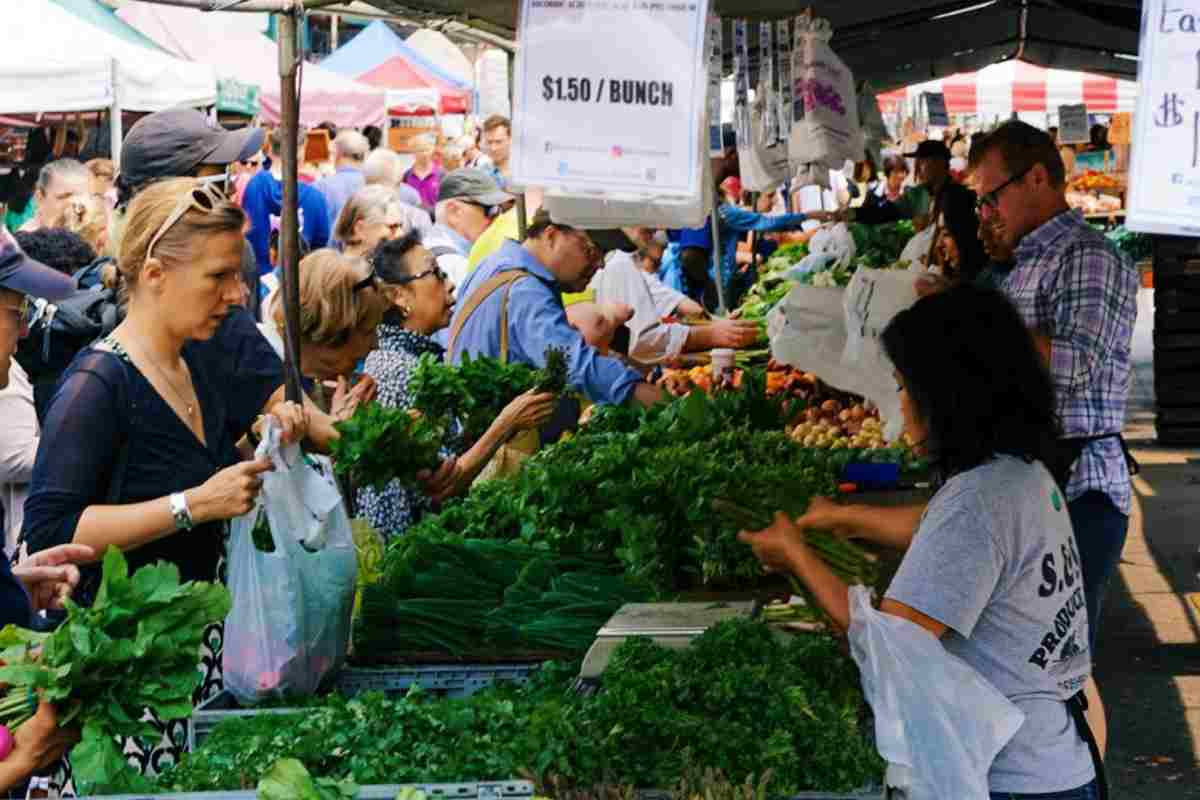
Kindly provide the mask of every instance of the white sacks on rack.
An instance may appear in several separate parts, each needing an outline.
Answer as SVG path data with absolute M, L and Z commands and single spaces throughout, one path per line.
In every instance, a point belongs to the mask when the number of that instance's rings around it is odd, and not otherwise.
M 771 104 L 771 95 L 760 87 L 755 100 L 751 105 L 750 114 L 751 135 L 748 141 L 738 140 L 738 151 L 741 182 L 744 190 L 755 192 L 772 191 L 790 177 L 788 144 L 782 140 L 772 145 L 767 144 L 766 130 Z
M 795 89 L 793 125 L 789 141 L 789 156 L 800 177 L 808 171 L 804 165 L 816 164 L 832 169 L 840 169 L 847 159 L 856 162 L 863 159 L 865 144 L 860 124 L 855 84 L 852 73 L 830 47 L 832 28 L 827 20 L 802 16 L 795 19 L 792 59 L 792 77 Z

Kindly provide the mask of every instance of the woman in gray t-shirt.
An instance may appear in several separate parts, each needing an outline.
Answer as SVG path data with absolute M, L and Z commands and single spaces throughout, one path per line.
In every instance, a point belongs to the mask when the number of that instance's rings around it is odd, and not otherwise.
M 988 783 L 994 799 L 1035 795 L 1043 800 L 1091 800 L 1097 796 L 1096 772 L 1087 746 L 1065 702 L 1083 688 L 1091 671 L 1080 562 L 1064 498 L 1044 463 L 1052 463 L 1057 432 L 1052 383 L 1016 311 L 1001 294 L 965 286 L 923 299 L 894 318 L 881 341 L 895 367 L 906 432 L 926 450 L 945 481 L 926 509 L 910 547 L 880 606 L 882 611 L 911 620 L 939 638 L 947 650 L 965 660 L 1024 712 L 1026 721 L 992 764 Z M 846 628 L 849 622 L 848 589 L 812 552 L 794 522 L 779 515 L 771 529 L 741 535 L 768 568 L 790 571 L 802 579 L 836 624 Z

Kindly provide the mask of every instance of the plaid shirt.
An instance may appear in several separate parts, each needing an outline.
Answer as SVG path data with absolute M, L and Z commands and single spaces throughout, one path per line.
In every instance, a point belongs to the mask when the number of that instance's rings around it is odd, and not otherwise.
M 1050 367 L 1064 434 L 1068 439 L 1122 432 L 1126 405 L 1131 379 L 1131 343 L 1137 311 L 1138 274 L 1131 264 L 1101 233 L 1091 228 L 1077 210 L 1059 214 L 1023 238 L 1016 251 L 1016 267 L 1000 285 L 1031 329 L 1052 339 Z M 1121 444 L 1115 437 L 1089 443 L 1082 452 L 1066 490 L 1070 501 L 1089 491 L 1100 490 L 1125 514 L 1131 513 L 1131 483 Z

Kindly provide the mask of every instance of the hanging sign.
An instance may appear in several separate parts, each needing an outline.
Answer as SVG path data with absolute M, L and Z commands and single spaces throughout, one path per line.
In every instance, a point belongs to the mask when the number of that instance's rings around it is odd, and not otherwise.
M 257 116 L 260 109 L 259 86 L 244 83 L 231 79 L 219 79 L 217 83 L 217 91 L 216 108 L 219 112 L 242 115 L 252 117 Z
M 1113 145 L 1129 145 L 1131 142 L 1131 135 L 1132 115 L 1128 112 L 1119 112 L 1112 116 L 1109 128 L 1108 139 L 1109 143 Z
M 945 97 L 944 93 L 937 93 L 927 92 L 923 94 L 925 101 L 928 119 L 928 126 L 945 127 L 949 126 L 950 121 L 945 101 Z
M 663 3 L 632 3 L 609 0 L 522 0 L 515 76 L 513 182 L 517 186 L 544 186 L 572 193 L 602 193 L 633 196 L 694 195 L 700 192 L 702 133 L 707 106 L 707 0 L 685 0 Z
M 1138 94 L 1132 122 L 1132 156 L 1127 203 L 1127 228 L 1139 232 L 1200 237 L 1200 4 L 1175 0 L 1143 0 L 1142 26 L 1138 54 Z
M 749 58 L 747 24 L 746 20 L 735 20 L 733 24 L 735 82 L 734 87 L 734 126 L 739 146 L 746 146 L 750 142 L 751 132 L 749 100 Z
M 1090 128 L 1086 104 L 1059 105 L 1059 143 L 1064 144 L 1077 144 L 1090 142 Z
M 777 95 L 775 63 L 774 26 L 765 22 L 759 24 L 759 100 L 763 109 L 763 123 L 761 132 L 762 144 L 768 147 L 773 146 L 779 141 L 779 126 L 777 116 L 778 106 L 775 99 Z
M 781 139 L 787 140 L 791 132 L 793 111 L 792 110 L 793 88 L 792 79 L 792 36 L 788 20 L 778 20 L 776 24 L 775 40 L 777 71 L 779 78 L 779 92 L 778 99 L 779 105 L 778 116 L 781 128 Z
M 721 18 L 714 16 L 709 18 L 708 29 L 708 43 L 709 47 L 708 62 L 707 112 L 708 116 L 708 145 L 710 157 L 717 158 L 724 155 L 721 114 L 721 90 L 724 52 L 723 47 L 723 31 Z

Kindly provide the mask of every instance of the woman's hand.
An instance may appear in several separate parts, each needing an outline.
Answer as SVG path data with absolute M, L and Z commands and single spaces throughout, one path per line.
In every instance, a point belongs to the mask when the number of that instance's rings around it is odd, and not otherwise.
M 760 332 L 757 322 L 727 319 L 729 320 L 717 320 L 711 323 L 714 345 L 717 347 L 739 349 L 750 347 L 758 341 Z
M 219 520 L 228 520 L 248 513 L 254 506 L 262 487 L 262 474 L 273 469 L 271 459 L 264 458 L 259 460 L 241 462 L 220 471 L 199 487 L 186 493 L 188 506 L 195 524 Z
M 78 544 L 66 544 L 43 550 L 26 558 L 13 568 L 12 573 L 22 584 L 30 596 L 31 604 L 35 611 L 55 609 L 61 609 L 80 579 L 80 574 L 76 564 L 94 561 L 96 557 L 95 550 L 90 546 Z
M 372 402 L 377 395 L 378 389 L 376 381 L 370 375 L 362 375 L 352 388 L 345 377 L 339 377 L 330 407 L 330 417 L 339 422 L 348 420 L 361 405 Z
M 771 526 L 759 532 L 741 531 L 738 536 L 740 541 L 751 546 L 756 557 L 767 572 L 791 572 L 796 554 L 807 547 L 800 527 L 782 512 L 777 512 Z
M 514 399 L 501 413 L 499 418 L 511 435 L 524 431 L 538 428 L 552 417 L 557 405 L 557 396 L 551 393 L 536 394 L 531 390 Z
M 814 496 L 804 514 L 795 520 L 795 526 L 801 530 L 811 529 L 824 530 L 845 539 L 852 538 L 853 534 L 852 528 L 844 523 L 844 507 L 826 497 Z
M 306 408 L 301 404 L 284 401 L 272 406 L 268 415 L 275 417 L 281 427 L 281 444 L 288 445 L 297 443 L 307 438 L 309 426 L 309 416 Z
M 439 503 L 464 492 L 471 485 L 471 477 L 466 472 L 457 458 L 451 458 L 445 460 L 437 470 L 419 472 L 416 477 L 423 484 L 426 494 Z
M 74 728 L 60 728 L 56 711 L 49 703 L 40 702 L 36 714 L 13 732 L 14 748 L 6 762 L 14 761 L 29 773 L 49 767 L 62 757 L 80 739 L 79 732 Z

